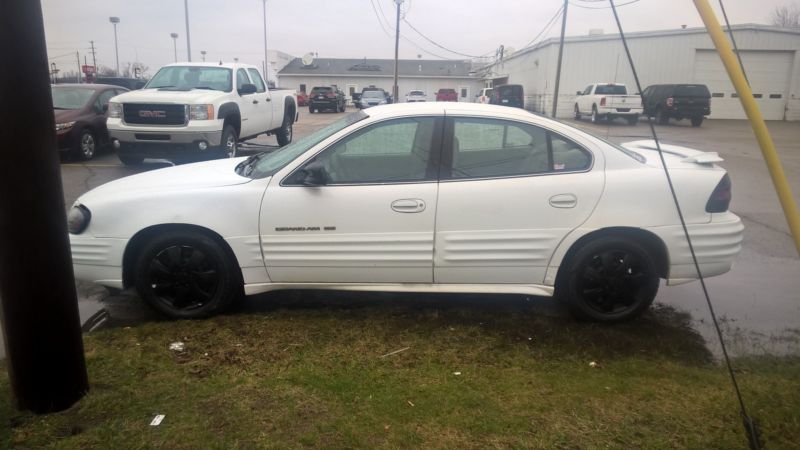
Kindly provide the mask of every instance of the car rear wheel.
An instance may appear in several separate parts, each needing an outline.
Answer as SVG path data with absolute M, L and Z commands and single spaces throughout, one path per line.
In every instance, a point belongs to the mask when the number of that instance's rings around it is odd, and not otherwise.
M 663 125 L 668 124 L 669 118 L 663 112 L 661 108 L 657 108 L 655 115 L 655 119 L 657 123 Z
M 628 124 L 634 126 L 638 123 L 638 116 L 631 116 L 627 118 L 627 120 Z
M 135 268 L 135 285 L 140 295 L 149 305 L 162 314 L 175 319 L 195 319 L 207 317 L 225 311 L 241 293 L 241 280 L 236 274 L 236 265 L 221 246 L 211 238 L 199 232 L 188 230 L 165 232 L 157 236 L 146 244 L 140 253 Z
M 292 142 L 293 134 L 293 126 L 292 121 L 293 117 L 289 115 L 289 111 L 286 111 L 283 123 L 276 133 L 276 137 L 279 145 L 284 146 Z
M 309 113 L 312 114 L 315 112 L 313 108 L 309 106 Z
M 655 260 L 644 247 L 632 240 L 613 236 L 606 236 L 591 241 L 577 251 L 569 262 L 568 271 L 559 281 L 558 295 L 565 298 L 572 312 L 577 318 L 603 322 L 615 322 L 627 320 L 637 317 L 647 310 L 652 303 L 658 290 L 659 280 Z
M 699 127 L 703 123 L 704 117 L 700 116 L 698 117 L 692 117 L 691 120 L 691 125 L 694 127 Z
M 90 129 L 83 129 L 80 134 L 78 140 L 74 153 L 77 159 L 85 161 L 92 159 L 95 153 L 97 145 L 97 141 L 95 135 Z
M 574 109 L 574 118 L 577 120 L 581 119 L 581 114 L 579 108 L 577 104 L 575 104 Z
M 594 123 L 599 123 L 600 119 L 600 117 L 597 111 L 597 110 L 596 106 L 593 106 L 592 109 L 591 118 L 591 122 Z
M 220 145 L 221 143 L 221 158 L 232 158 L 237 157 L 238 147 L 238 137 L 236 131 L 232 125 L 225 125 L 222 135 Z

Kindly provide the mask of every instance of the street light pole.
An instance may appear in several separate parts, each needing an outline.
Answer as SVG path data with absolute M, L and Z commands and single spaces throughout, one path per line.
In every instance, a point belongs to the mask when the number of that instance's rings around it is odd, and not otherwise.
M 263 0 L 263 28 L 264 50 L 264 76 L 267 84 L 269 85 L 269 77 L 267 68 L 269 67 L 267 45 L 267 23 L 266 6 L 267 0 Z
M 191 63 L 191 49 L 190 42 L 189 21 L 188 0 L 184 0 L 185 6 L 185 17 L 186 25 L 187 47 L 187 61 Z
M 404 0 L 395 0 L 396 6 L 396 21 L 395 52 L 394 82 L 393 91 L 393 96 L 392 101 L 396 103 L 399 95 L 398 78 L 399 52 L 399 39 L 400 7 Z
M 200 52 L 202 57 L 202 61 L 205 62 L 206 60 L 206 53 L 208 53 L 204 50 L 201 50 Z
M 117 29 L 117 25 L 120 21 L 119 17 L 111 16 L 113 17 L 109 17 L 109 21 L 113 24 L 114 28 L 115 49 L 116 65 L 116 70 L 115 75 L 119 77 L 119 63 L 118 50 Z
M 173 40 L 174 54 L 174 60 L 177 64 L 178 61 L 177 52 L 177 38 L 179 37 L 178 33 L 172 33 L 170 35 Z

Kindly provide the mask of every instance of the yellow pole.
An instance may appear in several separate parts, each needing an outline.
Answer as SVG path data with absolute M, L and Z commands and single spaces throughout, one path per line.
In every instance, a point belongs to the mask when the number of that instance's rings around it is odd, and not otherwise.
M 774 145 L 762 115 L 756 103 L 750 88 L 731 48 L 723 33 L 722 28 L 707 0 L 694 0 L 695 5 L 702 19 L 738 94 L 743 107 L 750 122 L 763 155 L 782 207 L 797 249 L 800 254 L 800 215 L 785 174 Z

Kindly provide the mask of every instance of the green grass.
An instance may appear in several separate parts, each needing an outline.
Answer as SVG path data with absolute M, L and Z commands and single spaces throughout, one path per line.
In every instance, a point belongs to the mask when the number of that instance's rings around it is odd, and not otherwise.
M 524 300 L 486 299 L 470 302 L 440 300 L 403 302 L 403 296 L 333 296 L 333 302 L 302 293 L 268 297 L 266 308 L 202 321 L 154 322 L 90 333 L 84 339 L 92 391 L 70 410 L 41 417 L 12 410 L 8 377 L 0 370 L 0 444 L 21 448 L 415 448 L 744 448 L 745 440 L 728 378 L 720 365 L 713 363 L 700 338 L 686 326 L 686 318 L 669 310 L 658 310 L 635 322 L 611 327 L 535 315 Z M 753 415 L 758 418 L 768 448 L 793 448 L 800 440 L 800 361 L 794 359 L 757 358 L 736 360 L 743 392 Z M 185 341 L 187 350 L 179 354 L 168 349 L 169 342 Z M 155 413 L 167 415 L 160 427 L 148 426 Z M 390 356 L 380 356 L 405 347 L 410 349 Z

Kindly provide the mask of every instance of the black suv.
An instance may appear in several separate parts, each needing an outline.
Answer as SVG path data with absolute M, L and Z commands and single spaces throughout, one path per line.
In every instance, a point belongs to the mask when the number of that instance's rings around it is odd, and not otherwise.
M 346 107 L 346 99 L 344 93 L 335 87 L 314 87 L 308 97 L 309 112 L 312 113 L 324 110 L 333 110 L 337 112 L 344 112 Z
M 489 103 L 491 104 L 507 106 L 520 108 L 524 108 L 524 91 L 522 85 L 508 84 L 510 85 L 503 85 L 494 87 Z
M 685 118 L 690 118 L 692 126 L 697 127 L 701 125 L 705 116 L 710 115 L 710 93 L 706 85 L 700 84 L 665 84 L 648 86 L 642 93 L 644 109 L 644 114 L 655 118 L 659 124 L 666 124 L 670 118 L 681 120 Z

